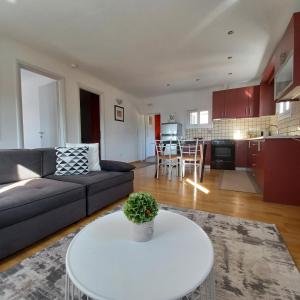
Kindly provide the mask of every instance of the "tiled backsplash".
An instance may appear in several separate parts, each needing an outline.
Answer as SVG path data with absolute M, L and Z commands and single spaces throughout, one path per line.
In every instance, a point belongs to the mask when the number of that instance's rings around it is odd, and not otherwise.
M 276 134 L 276 127 L 270 127 L 271 124 L 278 126 L 279 130 L 279 134 L 290 135 L 300 135 L 300 101 L 290 103 L 292 104 L 292 112 L 290 117 L 283 118 L 277 115 L 275 116 L 270 116 L 254 118 L 232 119 L 215 120 L 213 123 L 213 129 L 193 128 L 186 129 L 186 138 L 191 139 L 197 137 L 202 137 L 206 139 L 241 139 L 251 137 L 250 135 L 259 136 L 261 135 L 261 131 L 267 131 L 267 133 L 270 129 L 272 134 Z
M 234 138 L 239 139 L 248 138 L 250 134 L 260 136 L 261 131 L 268 130 L 271 123 L 271 117 L 261 117 L 257 118 L 252 118 L 232 119 L 214 120 L 212 129 L 195 128 L 186 129 L 186 138 L 202 137 L 206 139 L 232 139 Z

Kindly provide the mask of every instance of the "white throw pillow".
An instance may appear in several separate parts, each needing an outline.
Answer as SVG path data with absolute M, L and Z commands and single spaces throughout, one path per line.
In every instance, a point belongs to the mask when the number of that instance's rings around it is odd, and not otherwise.
M 66 147 L 87 147 L 89 148 L 88 153 L 88 167 L 89 171 L 100 171 L 101 169 L 99 159 L 99 145 L 98 143 L 84 144 L 78 144 L 66 143 Z

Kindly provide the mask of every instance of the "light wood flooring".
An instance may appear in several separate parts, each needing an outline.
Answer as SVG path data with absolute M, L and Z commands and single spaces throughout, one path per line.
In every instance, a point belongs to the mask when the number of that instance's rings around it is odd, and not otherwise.
M 262 196 L 258 194 L 238 192 L 223 190 L 219 190 L 220 176 L 221 172 L 216 170 L 206 170 L 203 185 L 210 192 L 206 194 L 186 181 L 181 182 L 175 177 L 170 181 L 164 176 L 158 180 L 154 178 L 154 171 L 155 165 L 135 170 L 135 191 L 147 191 L 153 194 L 160 203 L 180 207 L 189 208 L 232 216 L 269 223 L 276 224 L 289 250 L 299 269 L 300 269 L 300 207 L 267 203 L 262 200 Z M 120 201 L 112 205 L 79 222 L 68 227 L 0 262 L 0 271 L 4 271 L 60 239 L 69 233 L 90 222 L 123 202 L 124 201 Z

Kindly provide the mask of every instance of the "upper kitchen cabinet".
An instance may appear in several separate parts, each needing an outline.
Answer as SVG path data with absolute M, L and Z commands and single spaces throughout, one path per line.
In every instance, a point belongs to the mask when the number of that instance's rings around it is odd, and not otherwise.
M 238 118 L 255 117 L 259 115 L 259 98 L 260 90 L 258 85 L 253 87 L 248 87 L 231 89 L 213 92 L 213 119 L 230 118 Z
M 226 90 L 225 103 L 225 117 L 228 118 L 241 118 L 246 117 L 246 116 L 248 112 L 248 98 L 246 89 L 242 88 L 235 88 L 237 89 L 232 89 Z
M 223 90 L 221 91 L 217 91 L 213 92 L 213 99 L 212 114 L 212 118 L 215 119 L 220 119 L 225 117 L 225 92 L 227 92 Z
M 296 12 L 293 16 L 282 38 L 278 44 L 269 62 L 264 71 L 261 83 L 264 84 L 269 84 L 274 78 L 274 98 L 276 101 L 289 100 L 300 97 L 300 12 Z
M 260 86 L 260 92 L 259 111 L 259 116 L 264 116 L 275 115 L 276 108 L 276 104 L 274 100 L 274 82 L 273 80 L 270 84 L 266 83 L 262 83 Z
M 258 117 L 259 115 L 259 111 L 260 93 L 260 86 L 252 86 L 254 87 L 249 87 L 245 88 L 245 92 L 248 100 L 248 105 L 247 109 L 248 109 L 246 116 L 247 117 Z

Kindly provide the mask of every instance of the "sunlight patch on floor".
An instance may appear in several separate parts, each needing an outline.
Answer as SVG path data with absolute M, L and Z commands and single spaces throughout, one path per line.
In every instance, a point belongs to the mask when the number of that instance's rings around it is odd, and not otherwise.
M 185 181 L 193 186 L 199 190 L 206 194 L 208 194 L 211 192 L 208 189 L 201 185 L 195 182 L 190 179 L 186 179 Z

